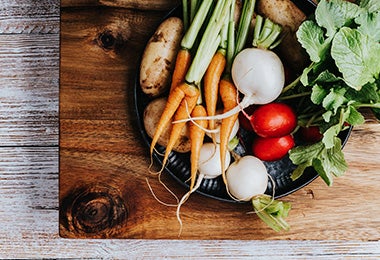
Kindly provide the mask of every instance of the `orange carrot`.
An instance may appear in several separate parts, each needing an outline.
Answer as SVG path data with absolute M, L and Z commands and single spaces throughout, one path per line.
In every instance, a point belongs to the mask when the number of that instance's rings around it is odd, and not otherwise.
M 186 96 L 185 97 L 182 101 L 176 112 L 175 112 L 173 120 L 175 121 L 185 119 L 189 117 L 192 111 L 196 105 L 198 100 L 199 95 L 199 91 L 198 90 L 198 95 Z M 166 146 L 165 154 L 164 156 L 162 165 L 164 166 L 166 163 L 168 159 L 169 155 L 181 134 L 182 130 L 186 123 L 187 122 L 179 122 L 181 123 L 176 123 L 172 125 L 172 127 L 167 145 Z
M 183 48 L 178 51 L 175 64 L 174 70 L 172 75 L 172 79 L 170 91 L 172 93 L 173 89 L 185 81 L 185 77 L 191 63 L 191 55 L 189 50 L 187 49 L 183 49 Z
M 226 63 L 226 59 L 223 51 L 217 51 L 213 57 L 209 65 L 204 77 L 204 92 L 206 108 L 208 116 L 213 116 L 215 115 L 218 98 L 219 81 L 224 70 Z M 209 125 L 211 129 L 215 129 L 215 120 L 210 120 Z
M 182 83 L 172 91 L 169 95 L 166 105 L 158 123 L 156 129 L 154 136 L 153 136 L 150 148 L 150 154 L 152 155 L 154 150 L 155 144 L 156 146 L 158 140 L 165 128 L 165 127 L 170 121 L 177 110 L 180 106 L 181 102 L 186 98 L 189 99 L 193 99 L 197 100 L 199 95 L 199 89 L 192 85 L 186 83 Z M 185 112 L 187 116 L 187 111 L 185 111 Z
M 190 191 L 192 190 L 195 184 L 196 176 L 198 168 L 198 164 L 200 155 L 200 151 L 204 140 L 205 133 L 204 129 L 206 129 L 208 125 L 207 120 L 196 120 L 195 123 L 190 121 L 190 129 L 191 151 L 191 159 L 190 157 L 191 165 L 191 174 Z M 196 105 L 192 112 L 191 117 L 202 117 L 207 116 L 207 112 L 203 105 Z
M 220 154 L 222 174 L 223 179 L 226 184 L 225 169 L 225 158 L 228 147 L 229 140 L 233 127 L 235 123 L 238 118 L 238 113 L 237 113 L 229 117 L 222 119 L 220 130 Z M 235 86 L 230 79 L 223 78 L 220 82 L 219 86 L 219 90 L 221 98 L 224 108 L 223 113 L 227 112 L 238 105 L 237 98 L 237 90 Z

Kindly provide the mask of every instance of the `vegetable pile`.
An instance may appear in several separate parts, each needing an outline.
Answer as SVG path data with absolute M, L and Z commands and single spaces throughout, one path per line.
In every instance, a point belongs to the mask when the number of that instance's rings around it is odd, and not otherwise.
M 291 69 L 293 61 L 284 58 L 277 50 L 286 36 L 281 25 L 273 22 L 277 17 L 264 17 L 256 7 L 256 1 L 243 1 L 221 0 L 188 1 L 183 0 L 183 18 L 171 17 L 163 22 L 149 41 L 144 52 L 140 70 L 140 84 L 143 91 L 152 99 L 144 113 L 144 126 L 152 139 L 150 149 L 151 156 L 157 144 L 165 146 L 161 173 L 168 161 L 171 152 L 190 152 L 190 171 L 189 190 L 177 204 L 177 216 L 180 223 L 180 208 L 190 195 L 199 188 L 203 179 L 221 176 L 230 197 L 238 201 L 250 201 L 256 214 L 275 231 L 288 230 L 289 226 L 285 220 L 291 207 L 289 203 L 274 199 L 275 184 L 269 174 L 264 162 L 276 161 L 288 156 L 296 168 L 290 177 L 295 180 L 303 174 L 306 168 L 313 167 L 327 185 L 332 185 L 333 177 L 342 175 L 347 169 L 339 134 L 351 126 L 364 123 L 364 118 L 359 109 L 369 107 L 380 119 L 380 91 L 379 86 L 380 58 L 380 6 L 377 0 L 363 0 L 357 4 L 340 0 L 322 0 L 318 5 L 313 16 L 302 22 L 296 33 L 297 44 L 303 47 L 308 55 L 305 59 L 310 65 L 302 71 Z M 237 153 L 235 148 L 239 143 L 248 148 L 244 153 Z M 239 138 L 242 130 L 251 137 L 249 143 Z M 273 187 L 272 194 L 265 194 L 270 181 Z M 161 105 L 153 105 L 159 99 Z

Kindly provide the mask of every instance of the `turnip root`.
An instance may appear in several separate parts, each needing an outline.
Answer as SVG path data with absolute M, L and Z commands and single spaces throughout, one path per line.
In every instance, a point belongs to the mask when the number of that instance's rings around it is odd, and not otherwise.
M 239 201 L 251 201 L 255 212 L 259 217 L 262 220 L 275 231 L 288 230 L 289 226 L 283 218 L 287 217 L 291 204 L 275 200 L 274 197 L 264 194 L 268 185 L 269 175 L 265 166 L 261 160 L 253 156 L 248 155 L 236 159 L 229 167 L 226 172 L 227 186 L 227 190 L 233 198 Z
M 240 52 L 235 58 L 232 68 L 232 78 L 238 90 L 245 96 L 241 105 L 246 107 L 252 104 L 266 104 L 272 102 L 280 95 L 285 83 L 284 68 L 280 59 L 274 52 L 267 50 L 255 48 L 247 48 Z

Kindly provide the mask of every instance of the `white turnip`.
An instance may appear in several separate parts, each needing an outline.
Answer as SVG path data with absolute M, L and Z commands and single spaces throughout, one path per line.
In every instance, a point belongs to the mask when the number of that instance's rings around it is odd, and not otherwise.
M 247 155 L 236 159 L 228 168 L 226 174 L 227 184 L 226 186 L 230 196 L 239 201 L 251 201 L 253 207 L 255 212 L 259 217 L 262 220 L 275 231 L 288 230 L 289 226 L 284 219 L 287 216 L 290 209 L 290 204 L 285 202 L 274 200 L 274 194 L 271 196 L 263 193 L 266 191 L 268 185 L 269 175 L 265 166 L 261 160 L 251 155 Z

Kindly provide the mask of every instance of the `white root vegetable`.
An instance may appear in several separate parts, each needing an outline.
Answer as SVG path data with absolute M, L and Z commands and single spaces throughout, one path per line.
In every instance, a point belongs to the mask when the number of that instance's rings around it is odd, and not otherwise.
M 241 106 L 244 108 L 252 104 L 266 104 L 272 102 L 280 95 L 285 83 L 284 68 L 280 59 L 273 51 L 255 48 L 247 48 L 240 52 L 235 58 L 232 67 L 232 78 L 237 88 L 244 96 Z
M 251 201 L 254 211 L 258 216 L 264 222 L 275 231 L 288 230 L 289 226 L 284 218 L 288 216 L 288 213 L 291 207 L 290 203 L 279 201 L 274 199 L 274 194 L 271 196 L 263 193 L 267 190 L 269 175 L 265 166 L 261 160 L 253 156 L 248 155 L 236 159 L 236 161 L 230 165 L 226 172 L 227 186 L 227 190 L 234 199 L 241 201 Z
M 206 179 L 218 177 L 222 172 L 220 158 L 220 147 L 218 144 L 210 143 L 204 143 L 202 146 L 200 153 L 200 157 L 198 165 L 199 176 L 204 176 L 202 177 Z M 230 163 L 231 157 L 229 152 L 226 153 L 225 168 L 227 168 L 228 167 Z
M 240 201 L 250 201 L 253 197 L 264 193 L 267 188 L 268 182 L 268 174 L 267 170 L 265 166 L 261 160 L 253 156 L 244 156 L 232 163 L 228 168 L 226 174 L 228 189 L 231 195 L 235 198 Z

